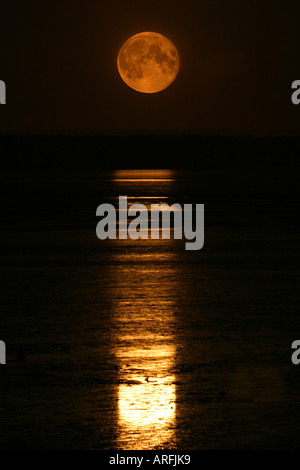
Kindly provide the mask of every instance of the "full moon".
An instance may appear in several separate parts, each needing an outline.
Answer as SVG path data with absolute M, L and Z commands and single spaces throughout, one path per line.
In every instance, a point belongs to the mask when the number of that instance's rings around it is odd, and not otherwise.
M 118 70 L 123 81 L 130 87 L 138 92 L 147 93 L 155 93 L 163 90 L 169 86 L 175 79 L 179 70 L 179 56 L 176 48 L 170 40 L 161 34 L 153 32 L 143 32 L 133 36 L 126 41 L 119 52 L 117 62 Z

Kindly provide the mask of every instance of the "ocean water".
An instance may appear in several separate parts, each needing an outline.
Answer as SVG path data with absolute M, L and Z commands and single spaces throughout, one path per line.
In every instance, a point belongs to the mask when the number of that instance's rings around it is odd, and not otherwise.
M 6 175 L 3 188 L 9 209 L 2 219 L 1 242 L 1 305 L 0 338 L 7 344 L 7 365 L 1 368 L 1 399 L 0 447 L 20 449 L 118 449 L 122 450 L 181 449 L 255 449 L 300 448 L 300 371 L 291 362 L 291 343 L 300 336 L 299 297 L 299 224 L 296 217 L 298 201 L 288 193 L 282 173 L 247 176 L 226 171 L 221 174 L 164 170 L 123 171 L 89 174 L 50 174 L 33 173 Z M 205 204 L 205 244 L 201 251 L 185 251 L 185 240 L 99 240 L 96 236 L 96 207 L 105 201 L 117 205 L 119 195 L 127 195 L 130 203 L 194 203 Z

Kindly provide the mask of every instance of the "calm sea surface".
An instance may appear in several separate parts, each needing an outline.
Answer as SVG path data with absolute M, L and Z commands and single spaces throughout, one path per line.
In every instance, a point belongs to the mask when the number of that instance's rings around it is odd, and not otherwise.
M 256 176 L 251 185 L 245 188 L 242 178 L 228 172 L 218 178 L 208 175 L 166 170 L 152 171 L 135 171 L 131 170 L 89 175 L 62 175 L 58 178 L 34 174 L 6 177 L 6 203 L 12 207 L 2 222 L 1 241 L 1 305 L 0 338 L 7 344 L 7 365 L 1 368 L 1 401 L 0 447 L 27 449 L 174 449 L 300 448 L 300 371 L 291 362 L 291 342 L 300 338 L 299 294 L 299 242 L 298 203 L 285 194 L 282 200 L 277 180 L 269 183 L 272 192 L 264 191 L 263 177 Z M 96 207 L 104 201 L 118 206 L 118 195 L 128 195 L 130 203 L 199 203 L 205 203 L 205 245 L 201 251 L 184 251 L 184 240 L 99 240 L 96 236 Z M 9 202 L 12 192 L 18 195 L 18 204 Z

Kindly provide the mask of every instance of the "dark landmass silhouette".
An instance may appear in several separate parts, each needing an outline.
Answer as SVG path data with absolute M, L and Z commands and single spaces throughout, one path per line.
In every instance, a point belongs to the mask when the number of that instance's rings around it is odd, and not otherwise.
M 262 202 L 266 201 L 272 205 L 275 218 L 279 210 L 290 214 L 294 221 L 299 198 L 300 146 L 300 137 L 207 136 L 195 135 L 148 135 L 4 135 L 0 136 L 1 172 L 0 196 L 2 203 L 1 227 L 3 231 L 18 224 L 21 228 L 39 226 L 48 222 L 49 214 L 46 207 L 61 214 L 61 219 L 83 226 L 87 218 L 89 224 L 94 223 L 96 206 L 108 200 L 108 196 L 157 196 L 157 186 L 153 189 L 150 182 L 135 186 L 125 180 L 120 184 L 113 179 L 123 178 L 116 170 L 170 169 L 175 171 L 176 184 L 161 180 L 159 196 L 171 198 L 177 202 L 183 197 L 188 197 L 189 201 L 211 203 L 218 202 L 222 211 L 224 201 L 257 201 L 254 211 L 264 214 L 265 208 Z M 72 207 L 76 212 L 76 216 L 69 213 Z
M 19 170 L 56 169 L 60 170 L 127 169 L 161 169 L 165 168 L 176 169 L 227 168 L 270 167 L 279 166 L 300 167 L 300 137 L 289 137 L 223 136 L 179 135 L 58 135 L 18 135 L 11 134 L 0 136 L 0 150 L 2 170 Z

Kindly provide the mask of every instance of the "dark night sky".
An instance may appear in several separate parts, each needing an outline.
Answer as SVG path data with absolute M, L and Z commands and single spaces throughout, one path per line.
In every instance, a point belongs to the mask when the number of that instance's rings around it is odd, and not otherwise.
M 300 43 L 300 0 L 178 0 L 127 1 L 97 0 L 1 0 L 0 43 L 1 60 L 0 77 L 7 84 L 7 105 L 0 107 L 0 132 L 87 132 L 123 129 L 206 130 L 213 132 L 217 130 L 282 133 L 298 131 L 300 127 L 300 107 L 291 104 L 291 83 L 300 77 L 299 47 Z M 180 53 L 181 67 L 177 79 L 166 91 L 151 95 L 137 93 L 126 86 L 119 77 L 116 60 L 119 49 L 129 37 L 141 31 L 156 31 L 170 38 Z

